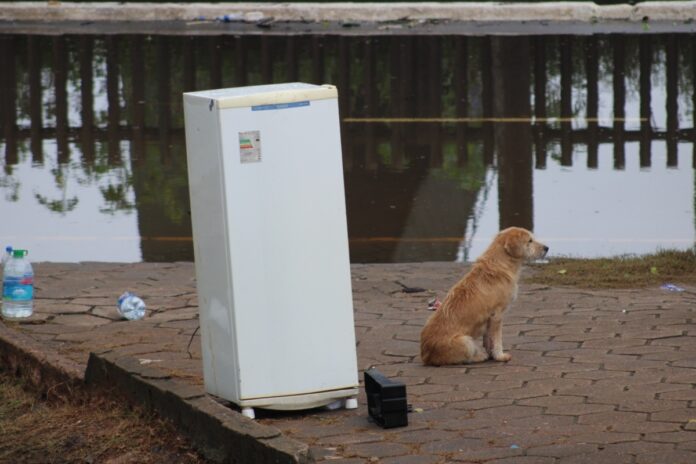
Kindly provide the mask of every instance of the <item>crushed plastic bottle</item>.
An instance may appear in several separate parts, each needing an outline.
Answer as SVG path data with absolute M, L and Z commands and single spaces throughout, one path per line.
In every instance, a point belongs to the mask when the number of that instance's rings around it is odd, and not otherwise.
M 12 256 L 5 264 L 3 270 L 3 298 L 1 314 L 3 318 L 10 319 L 14 319 L 25 318 L 31 316 L 33 312 L 33 289 L 34 275 L 32 265 L 26 257 L 28 253 L 27 250 L 18 250 L 12 251 Z
M 146 311 L 146 306 L 143 300 L 136 295 L 130 292 L 125 292 L 119 298 L 117 307 L 120 315 L 129 320 L 138 320 L 144 318 Z
M 684 288 L 678 286 L 670 283 L 665 283 L 667 284 L 663 284 L 660 288 L 667 291 L 672 292 L 683 292 Z

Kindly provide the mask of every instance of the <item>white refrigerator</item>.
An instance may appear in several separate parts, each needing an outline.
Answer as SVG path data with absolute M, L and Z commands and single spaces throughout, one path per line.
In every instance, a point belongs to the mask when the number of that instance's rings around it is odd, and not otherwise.
M 325 405 L 357 407 L 358 381 L 337 91 L 334 86 L 292 83 L 184 93 L 184 102 L 187 157 L 205 387 L 207 392 L 238 404 L 246 416 L 255 417 L 253 408 L 286 409 L 306 409 Z

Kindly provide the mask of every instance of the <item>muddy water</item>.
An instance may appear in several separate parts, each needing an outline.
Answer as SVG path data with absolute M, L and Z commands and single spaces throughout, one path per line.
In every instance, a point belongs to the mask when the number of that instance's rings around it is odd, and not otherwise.
M 1 243 L 30 249 L 35 261 L 174 261 L 193 260 L 181 97 L 183 91 L 290 81 L 336 84 L 340 95 L 343 154 L 351 256 L 352 262 L 446 261 L 474 259 L 499 228 L 516 225 L 532 228 L 558 255 L 601 256 L 693 247 L 695 239 L 694 123 L 693 118 L 696 51 L 691 34 L 634 35 L 478 37 L 429 36 L 371 37 L 306 36 L 276 37 L 111 35 L 107 36 L 0 36 L 0 187 Z

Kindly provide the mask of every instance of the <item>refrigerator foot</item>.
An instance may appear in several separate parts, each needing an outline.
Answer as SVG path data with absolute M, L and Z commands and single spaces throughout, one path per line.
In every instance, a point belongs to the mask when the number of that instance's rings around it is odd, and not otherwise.
M 251 419 L 255 419 L 255 414 L 254 409 L 250 407 L 245 407 L 247 408 L 242 408 L 242 415 Z
M 326 405 L 325 408 L 328 410 L 337 410 L 343 407 L 344 405 L 344 401 L 339 399 L 332 402 Z
M 345 408 L 348 409 L 357 409 L 358 407 L 358 402 L 357 398 L 347 398 L 345 401 Z

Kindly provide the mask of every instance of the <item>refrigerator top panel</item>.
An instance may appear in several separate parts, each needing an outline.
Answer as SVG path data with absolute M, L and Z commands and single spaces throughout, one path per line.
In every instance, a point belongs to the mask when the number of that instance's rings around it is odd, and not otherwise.
M 329 85 L 316 85 L 296 82 L 289 83 L 209 90 L 185 93 L 184 98 L 191 100 L 201 100 L 209 102 L 211 111 L 214 107 L 221 109 L 231 108 L 252 107 L 266 105 L 279 105 L 304 101 L 310 101 L 337 98 L 337 90 L 335 86 Z

